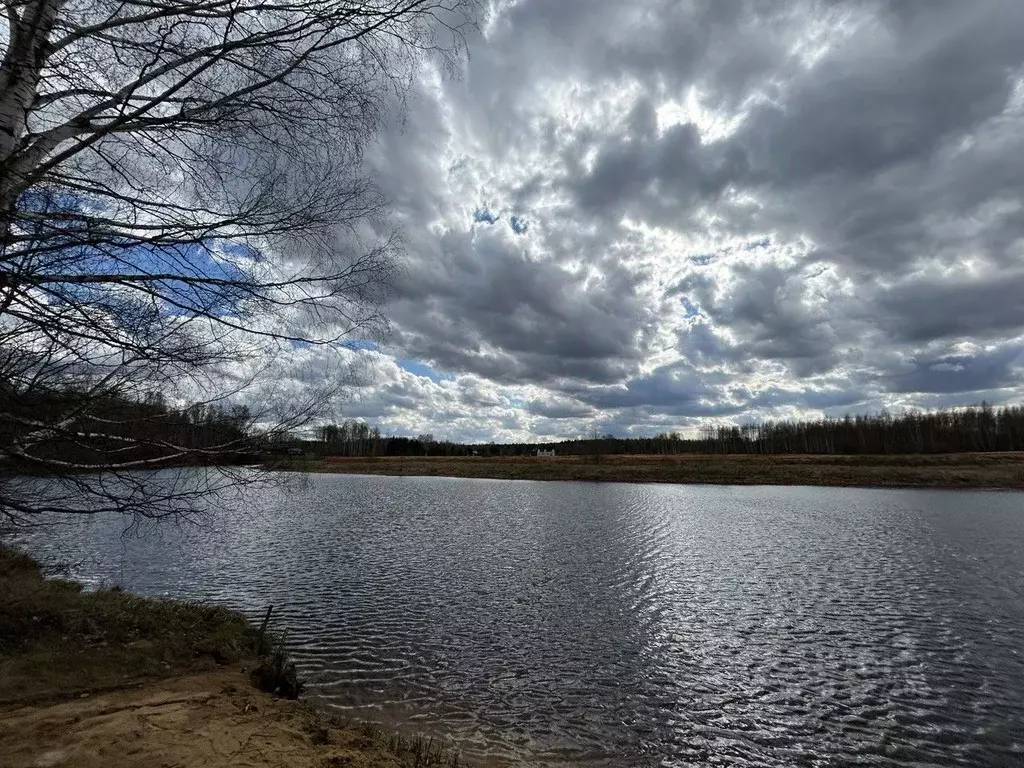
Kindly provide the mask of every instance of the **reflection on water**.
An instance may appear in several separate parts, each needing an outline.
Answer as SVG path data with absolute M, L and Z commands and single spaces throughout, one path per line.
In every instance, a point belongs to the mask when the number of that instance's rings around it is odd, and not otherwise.
M 224 510 L 204 528 L 163 526 L 123 539 L 119 521 L 99 518 L 29 543 L 47 562 L 77 562 L 75 576 L 91 584 L 117 583 L 132 591 L 218 601 L 258 614 L 273 602 L 314 693 L 354 715 L 403 720 L 456 738 L 471 755 L 554 765 L 916 766 L 920 765 L 1024 765 L 1024 494 L 805 488 L 746 488 L 563 483 L 316 475 L 287 491 L 267 491 L 259 509 Z

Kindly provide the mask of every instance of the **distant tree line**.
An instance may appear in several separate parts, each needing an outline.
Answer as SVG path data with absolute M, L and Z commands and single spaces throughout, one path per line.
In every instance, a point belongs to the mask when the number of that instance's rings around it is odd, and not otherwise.
M 41 389 L 30 393 L 19 392 L 0 386 L 0 453 L 6 466 L 17 471 L 49 471 L 56 463 L 80 471 L 96 468 L 143 467 L 149 464 L 179 463 L 183 453 L 187 453 L 189 461 L 202 461 L 208 452 L 210 462 L 232 461 L 257 451 L 260 447 L 251 436 L 251 414 L 246 406 L 224 406 L 214 403 L 196 403 L 181 407 L 169 406 L 158 393 L 138 399 L 108 395 L 101 398 L 69 388 L 54 390 Z
M 924 454 L 1024 450 L 1024 405 L 996 408 L 984 401 L 980 405 L 932 412 L 910 411 L 896 416 L 884 411 L 874 415 L 850 415 L 812 420 L 774 420 L 740 426 L 705 425 L 693 439 L 672 431 L 649 437 L 625 438 L 591 432 L 586 438 L 550 443 L 463 444 L 435 440 L 431 434 L 415 438 L 382 436 L 379 429 L 357 420 L 321 427 L 319 442 L 306 447 L 329 456 L 510 456 L 535 455 L 537 448 L 554 449 L 558 455 L 599 456 L 603 454 L 667 455 L 691 453 L 734 454 Z
M 922 454 L 1024 450 L 1024 406 L 1007 406 L 997 409 L 984 401 L 981 405 L 926 413 L 914 410 L 895 416 L 885 411 L 875 415 L 862 415 L 806 421 L 768 421 L 754 426 L 705 428 L 698 441 L 706 452 L 782 454 L 793 453 L 826 454 Z
M 379 428 L 357 420 L 347 420 L 337 424 L 326 424 L 318 430 L 319 441 L 313 444 L 306 444 L 305 448 L 324 455 L 348 457 L 387 456 L 454 456 L 469 455 L 478 449 L 467 445 L 435 440 L 432 434 L 421 434 L 415 438 L 400 436 L 383 436 Z
M 1024 450 L 1024 406 L 1008 406 L 997 409 L 984 402 L 979 406 L 928 412 L 910 411 L 896 416 L 884 411 L 874 415 L 861 415 L 811 420 L 773 420 L 740 426 L 704 426 L 696 438 L 685 438 L 674 432 L 660 434 L 650 438 L 619 438 L 609 435 L 600 438 L 563 442 L 554 446 L 562 454 L 622 453 L 629 454 L 680 454 L 684 453 L 761 454 L 920 454 Z

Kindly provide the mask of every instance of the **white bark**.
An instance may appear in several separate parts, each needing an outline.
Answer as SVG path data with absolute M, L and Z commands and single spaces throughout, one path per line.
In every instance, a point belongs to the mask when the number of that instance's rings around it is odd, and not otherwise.
M 0 212 L 8 208 L 24 188 L 30 164 L 16 161 L 16 154 L 25 142 L 28 118 L 34 102 L 46 60 L 48 45 L 54 22 L 61 6 L 60 0 L 32 0 L 19 7 L 7 4 L 8 34 L 8 46 L 0 66 Z
M 0 510 L 24 515 L 31 505 L 4 495 L 5 474 L 14 462 L 34 463 L 77 485 L 88 481 L 68 474 L 84 467 L 45 450 L 45 443 L 124 442 L 124 435 L 92 418 L 103 398 L 139 397 L 194 381 L 211 400 L 221 397 L 210 389 L 226 365 L 299 341 L 330 348 L 349 335 L 374 336 L 386 328 L 381 308 L 400 238 L 379 228 L 383 202 L 364 173 L 359 150 L 383 120 L 390 96 L 404 87 L 416 56 L 453 54 L 459 47 L 459 31 L 477 0 L 39 0 L 0 0 L 7 16 L 0 23 Z M 192 446 L 142 439 L 163 455 L 110 459 L 102 469 L 117 471 L 201 453 Z M 322 393 L 312 393 L 308 403 L 283 403 L 267 429 L 298 427 L 315 415 Z M 61 392 L 73 387 L 81 405 L 50 409 L 33 423 L 24 406 L 41 392 Z

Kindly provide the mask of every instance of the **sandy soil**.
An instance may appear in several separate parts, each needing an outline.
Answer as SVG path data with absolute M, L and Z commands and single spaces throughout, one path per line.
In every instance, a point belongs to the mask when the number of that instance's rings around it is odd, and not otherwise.
M 288 766 L 294 768 L 309 766 L 350 766 L 354 768 L 400 766 L 396 758 L 354 729 L 334 730 L 314 740 L 310 711 L 297 702 L 276 699 L 252 688 L 240 666 L 203 674 L 175 678 L 128 689 L 89 695 L 71 701 L 0 709 L 0 766 L 7 768 L 47 768 L 53 766 L 73 766 L 85 768 L 197 768 L 201 766 Z

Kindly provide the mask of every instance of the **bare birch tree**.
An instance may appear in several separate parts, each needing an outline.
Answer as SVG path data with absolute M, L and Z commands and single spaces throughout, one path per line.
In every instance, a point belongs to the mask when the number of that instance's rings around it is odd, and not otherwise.
M 461 31 L 472 20 L 473 0 L 2 0 L 0 83 L 0 514 L 17 523 L 37 519 L 38 513 L 108 509 L 153 516 L 193 511 L 229 474 L 196 487 L 144 493 L 137 469 L 198 459 L 208 462 L 238 445 L 189 446 L 102 417 L 96 403 L 143 398 L 158 390 L 179 391 L 185 382 L 214 402 L 246 389 L 264 357 L 280 345 L 334 345 L 383 331 L 380 309 L 401 243 L 378 226 L 385 204 L 361 169 L 361 151 L 424 55 L 450 64 L 460 51 Z M 250 428 L 285 430 L 306 422 L 325 393 L 311 392 L 308 398 L 275 403 L 252 413 Z M 43 499 L 24 473 L 49 476 L 53 493 Z M 70 459 L 54 446 L 87 447 L 94 460 Z M 253 361 L 248 375 L 226 375 L 241 360 Z

